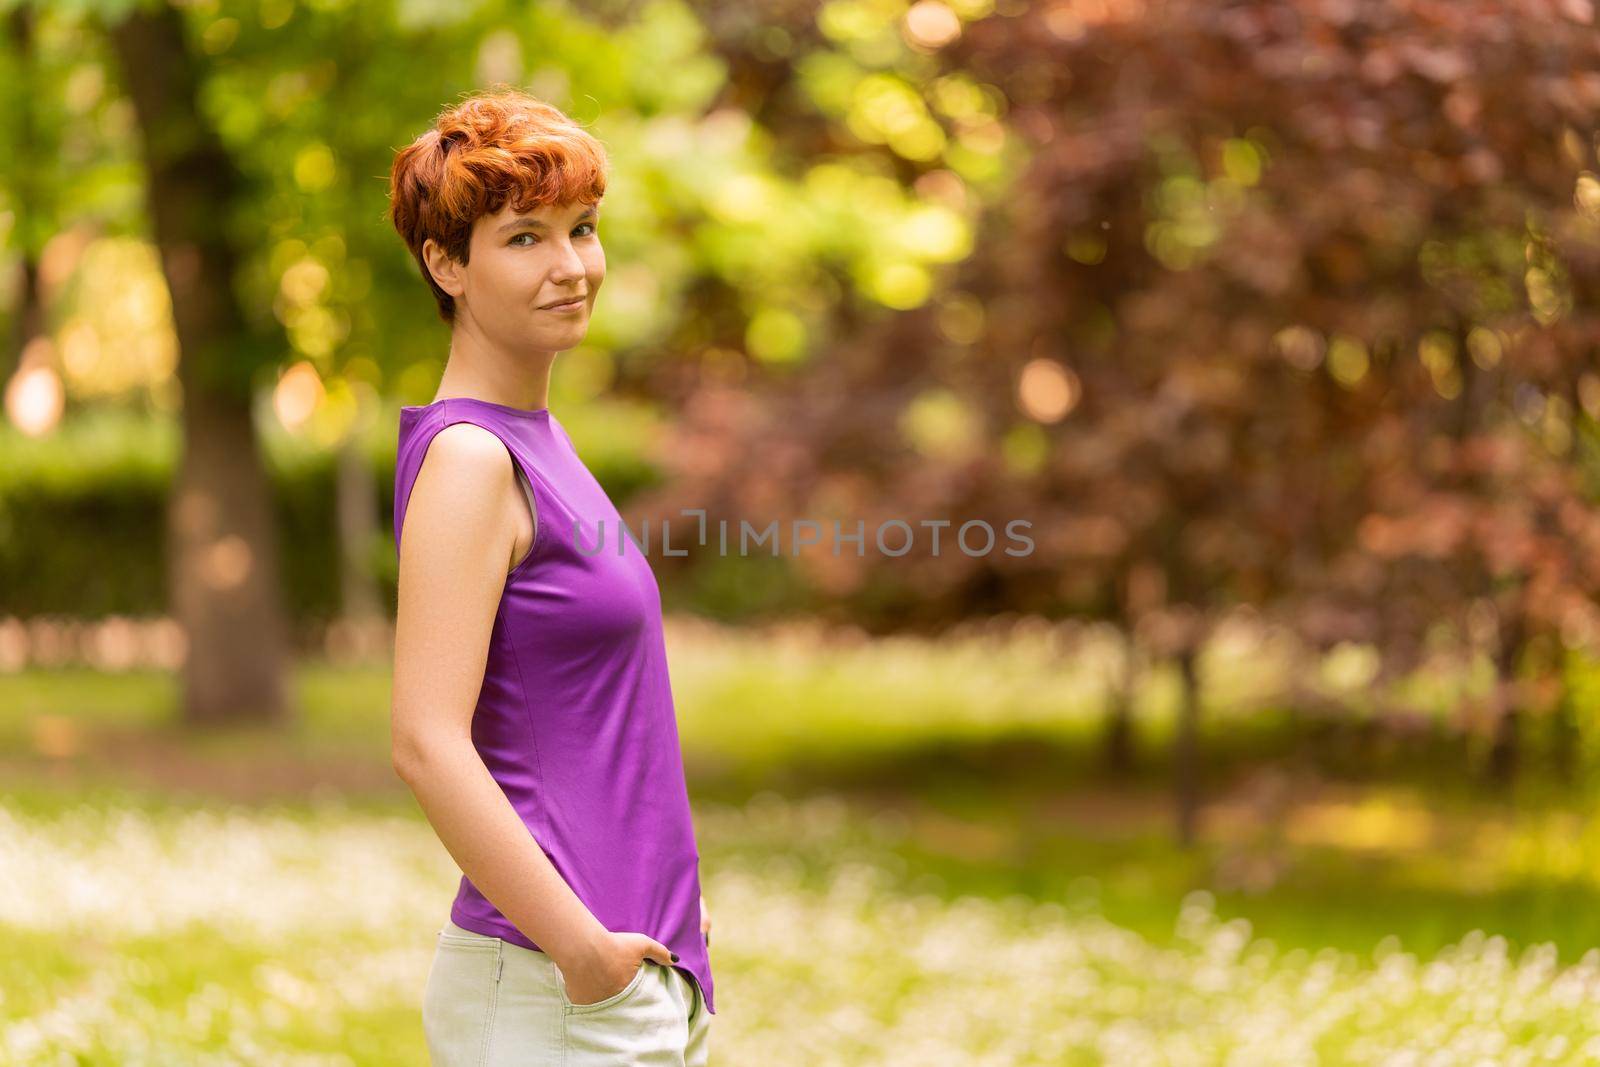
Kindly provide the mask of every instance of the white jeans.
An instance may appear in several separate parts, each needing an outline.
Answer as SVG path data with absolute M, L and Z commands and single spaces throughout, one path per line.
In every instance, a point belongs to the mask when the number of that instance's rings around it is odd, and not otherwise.
M 710 1017 L 695 982 L 676 968 L 645 959 L 629 985 L 606 999 L 590 1004 L 571 1004 L 559 969 L 547 954 L 464 929 L 448 920 L 441 931 L 423 995 L 423 1023 L 432 1067 L 707 1067 Z

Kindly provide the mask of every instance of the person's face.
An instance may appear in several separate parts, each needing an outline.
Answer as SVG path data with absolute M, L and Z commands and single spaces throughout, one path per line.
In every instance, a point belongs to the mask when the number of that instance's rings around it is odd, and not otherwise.
M 605 258 L 597 230 L 599 205 L 575 203 L 540 207 L 525 216 L 516 212 L 509 202 L 498 211 L 474 222 L 467 265 L 452 262 L 431 240 L 426 243 L 430 269 L 439 285 L 455 298 L 457 320 L 468 314 L 479 330 L 506 349 L 562 351 L 576 346 L 585 336 L 594 301 L 605 274 Z

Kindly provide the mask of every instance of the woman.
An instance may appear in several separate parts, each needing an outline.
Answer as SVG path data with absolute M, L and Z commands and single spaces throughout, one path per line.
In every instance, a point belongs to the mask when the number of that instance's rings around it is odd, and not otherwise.
M 597 227 L 608 162 L 599 142 L 555 108 L 519 92 L 499 90 L 467 98 L 395 157 L 390 182 L 390 218 L 416 259 L 452 335 L 448 360 L 434 401 L 401 409 L 394 512 L 399 568 L 392 719 L 394 764 L 463 874 L 423 993 L 423 1024 L 435 1065 L 704 1065 L 713 1003 L 709 936 L 662 633 L 659 591 L 649 564 L 547 402 L 555 354 L 581 343 L 606 268 Z

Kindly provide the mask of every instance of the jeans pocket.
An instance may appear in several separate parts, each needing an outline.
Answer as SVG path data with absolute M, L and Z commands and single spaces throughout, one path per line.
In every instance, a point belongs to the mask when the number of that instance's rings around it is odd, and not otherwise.
M 422 1010 L 424 1032 L 433 1067 L 481 1067 L 487 1060 L 502 961 L 502 942 L 492 938 L 470 939 L 441 933 L 423 992 Z
M 623 989 L 599 1001 L 585 1004 L 576 1004 L 567 999 L 564 982 L 561 987 L 562 997 L 568 1014 L 586 1014 L 604 1010 L 619 1004 L 626 1000 L 636 992 L 642 984 L 651 961 L 645 958 L 640 963 L 634 976 Z
M 641 962 L 638 972 L 628 986 L 614 995 L 591 1005 L 566 1002 L 562 1037 L 563 1067 L 613 1067 L 618 1064 L 635 1064 L 676 1062 L 674 1048 L 681 1059 L 683 1043 L 681 1008 L 662 978 L 664 967 L 648 959 Z

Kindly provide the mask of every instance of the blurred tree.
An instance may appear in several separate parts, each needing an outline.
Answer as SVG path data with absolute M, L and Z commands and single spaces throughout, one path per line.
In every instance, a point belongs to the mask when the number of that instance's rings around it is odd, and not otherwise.
M 15 243 L 19 253 L 20 283 L 12 320 L 12 341 L 5 365 L 0 365 L 0 380 L 11 377 L 29 343 L 45 334 L 45 320 L 38 265 L 48 226 L 57 217 L 45 204 L 48 186 L 39 180 L 41 160 L 54 156 L 38 117 L 34 90 L 41 82 L 35 61 L 35 13 L 30 5 L 17 5 L 6 16 L 6 62 L 11 72 L 4 82 L 11 90 L 7 95 L 8 141 L 15 147 L 6 166 L 5 185 L 11 190 L 17 211 Z
M 413 263 L 384 220 L 386 176 L 392 153 L 462 93 L 500 82 L 521 83 L 589 122 L 614 153 L 607 313 L 557 372 L 556 396 L 584 402 L 598 422 L 628 402 L 673 396 L 680 369 L 748 346 L 754 359 L 781 371 L 821 340 L 841 281 L 888 300 L 920 286 L 926 263 L 947 261 L 964 251 L 954 218 L 909 197 L 881 173 L 822 163 L 798 181 L 774 174 L 769 145 L 725 92 L 727 72 L 688 6 L 663 2 L 616 13 L 622 21 L 492 0 L 463 4 L 259 4 L 238 0 L 183 4 L 101 0 L 84 8 L 100 15 L 122 61 L 124 86 L 143 127 L 148 205 L 184 353 L 179 377 L 190 400 L 213 389 L 221 423 L 186 407 L 186 484 L 219 484 L 231 491 L 217 521 L 235 524 L 190 536 L 220 538 L 204 572 L 173 578 L 189 598 L 208 596 L 207 581 L 264 580 L 276 565 L 256 538 L 267 505 L 244 503 L 260 481 L 247 418 L 250 387 L 272 386 L 268 413 L 298 438 L 342 450 L 339 515 L 346 610 L 358 614 L 374 600 L 368 572 L 377 493 L 359 461 L 358 439 L 379 424 L 381 393 L 394 388 L 409 402 L 430 396 L 449 346 Z M 271 693 L 222 657 L 202 657 L 253 693 Z M 905 232 L 891 240 L 864 240 L 869 224 Z M 173 560 L 191 558 L 190 546 L 175 546 Z
M 286 684 L 288 637 L 279 579 L 279 549 L 252 413 L 252 388 L 257 370 L 275 355 L 269 340 L 248 328 L 233 286 L 239 254 L 228 226 L 245 195 L 237 168 L 219 143 L 200 107 L 200 77 L 178 10 L 164 4 L 133 11 L 109 26 L 125 83 L 138 115 L 146 166 L 149 212 L 172 302 L 180 350 L 179 376 L 183 389 L 183 456 L 169 508 L 168 543 L 172 606 L 189 642 L 183 670 L 183 719 L 193 726 L 256 720 L 282 721 L 290 712 Z
M 710 500 L 715 511 L 747 514 L 776 497 L 860 515 L 1034 520 L 1038 549 L 1027 558 L 928 552 L 827 565 L 837 607 L 890 626 L 939 626 L 970 612 L 1000 609 L 1089 612 L 1117 621 L 1135 645 L 1176 660 L 1185 686 L 1175 759 L 1180 837 L 1193 838 L 1198 800 L 1199 648 L 1222 611 L 1242 603 L 1283 615 L 1312 645 L 1377 640 L 1389 672 L 1405 669 L 1443 619 L 1463 634 L 1490 603 L 1503 686 L 1531 634 L 1556 630 L 1565 644 L 1596 644 L 1600 529 L 1574 455 L 1600 412 L 1593 281 L 1600 241 L 1600 180 L 1595 176 L 1600 48 L 1588 3 L 1449 9 L 1263 1 L 1229 4 L 996 5 L 905 5 L 898 23 L 849 23 L 847 51 L 895 86 L 901 131 L 920 114 L 941 118 L 939 144 L 982 143 L 994 100 L 1031 152 L 1019 182 L 974 204 L 976 248 L 927 298 L 891 319 L 875 318 L 780 387 L 741 392 L 708 380 L 686 408 L 681 499 Z M 955 204 L 974 200 L 959 156 L 901 136 L 876 148 L 914 188 Z M 1515 703 L 1501 694 L 1495 767 L 1509 767 Z M 872 140 L 848 93 L 840 111 L 850 135 Z M 1126 724 L 1112 723 L 1108 744 L 1125 759 Z M 818 16 L 825 27 L 847 18 L 841 4 Z

